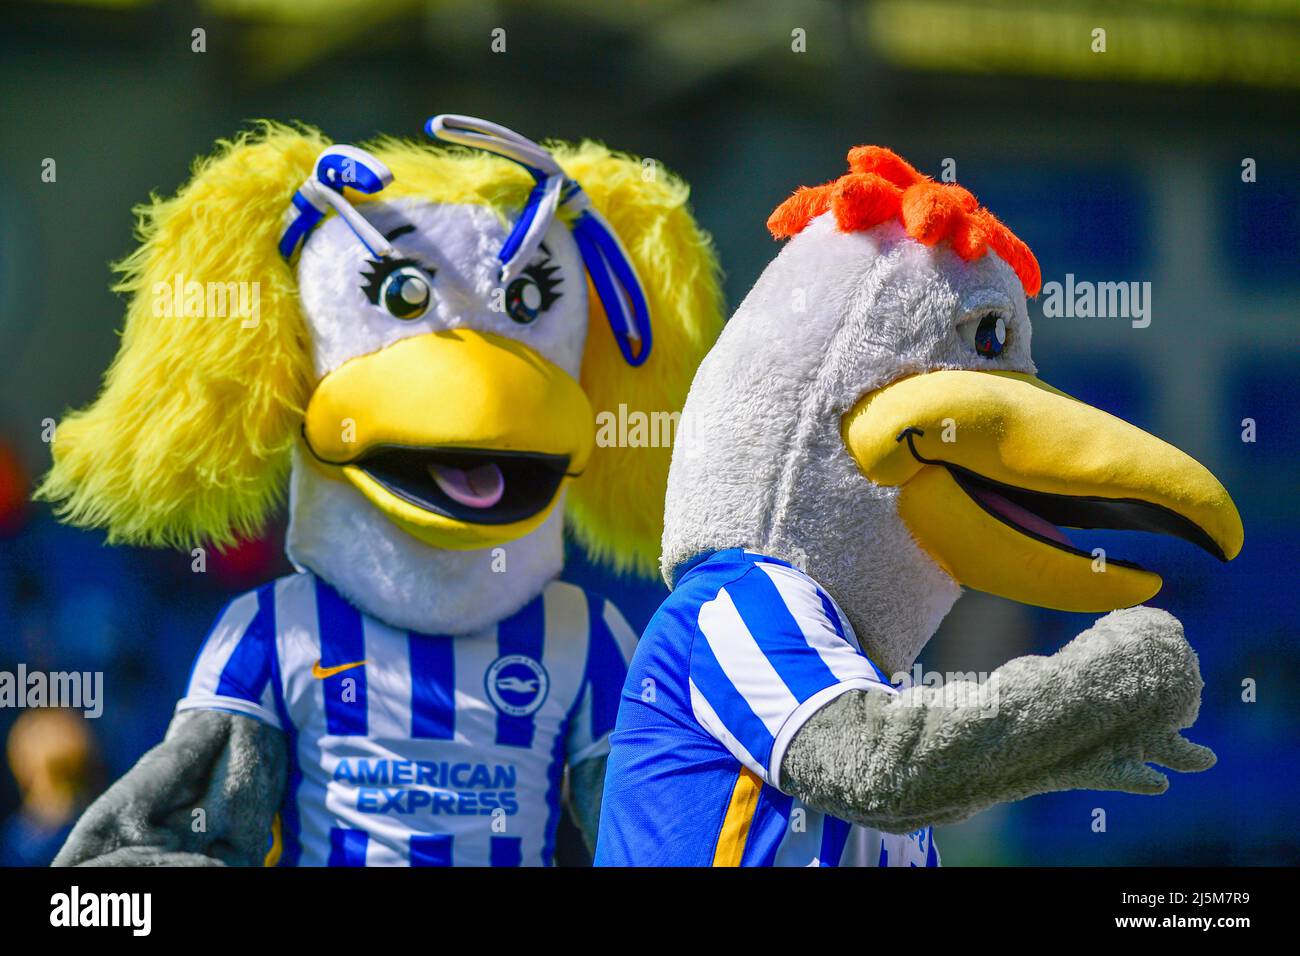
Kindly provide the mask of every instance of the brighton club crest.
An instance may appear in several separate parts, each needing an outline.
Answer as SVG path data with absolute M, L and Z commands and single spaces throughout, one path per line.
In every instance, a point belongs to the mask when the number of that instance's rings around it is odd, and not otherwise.
M 513 654 L 498 658 L 488 669 L 485 679 L 486 690 L 490 700 L 499 711 L 510 716 L 523 717 L 533 714 L 543 705 L 549 690 L 549 675 L 543 666 L 533 658 L 520 654 Z

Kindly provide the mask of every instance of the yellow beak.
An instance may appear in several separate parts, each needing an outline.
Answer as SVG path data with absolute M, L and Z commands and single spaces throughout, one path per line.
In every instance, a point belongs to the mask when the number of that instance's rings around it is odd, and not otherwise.
M 308 402 L 303 434 L 310 452 L 323 469 L 350 482 L 373 504 L 406 531 L 432 546 L 464 550 L 497 546 L 531 532 L 546 519 L 569 478 L 582 472 L 591 454 L 594 437 L 593 411 L 581 386 L 563 370 L 518 341 L 487 332 L 450 330 L 405 338 L 377 352 L 352 359 L 324 377 Z
M 879 486 L 900 486 L 898 513 L 924 550 L 958 583 L 1024 603 L 1070 611 L 1099 612 L 1141 603 L 1160 591 L 1161 577 L 1135 565 L 1073 548 L 1057 527 L 1133 529 L 1164 532 L 1190 540 L 1226 561 L 1240 553 L 1244 534 L 1239 514 L 1225 489 L 1209 471 L 1181 451 L 1134 426 L 1068 396 L 1027 374 L 947 370 L 906 377 L 863 397 L 842 419 L 842 439 L 864 475 Z

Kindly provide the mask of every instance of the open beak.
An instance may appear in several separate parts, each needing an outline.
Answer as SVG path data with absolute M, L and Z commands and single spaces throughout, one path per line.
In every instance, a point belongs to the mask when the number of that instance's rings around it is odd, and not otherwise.
M 1241 549 L 1244 533 L 1238 511 L 1221 483 L 1193 458 L 1138 428 L 1021 373 L 945 370 L 906 377 L 864 396 L 842 419 L 842 439 L 864 475 L 879 486 L 900 486 L 898 513 L 923 549 L 958 583 L 1023 603 L 1069 611 L 1099 612 L 1141 603 L 1160 591 L 1161 577 L 1130 562 L 1096 556 L 1073 546 L 1060 527 L 1157 531 L 1190 540 L 1222 560 L 1231 560 Z
M 554 506 L 567 479 L 583 472 L 594 441 L 593 412 L 583 389 L 570 375 L 520 342 L 487 332 L 450 330 L 405 338 L 375 353 L 351 359 L 321 379 L 308 405 L 302 434 L 312 456 L 327 472 L 351 482 L 373 505 L 410 534 L 433 546 L 461 550 L 493 547 L 521 537 L 541 524 Z

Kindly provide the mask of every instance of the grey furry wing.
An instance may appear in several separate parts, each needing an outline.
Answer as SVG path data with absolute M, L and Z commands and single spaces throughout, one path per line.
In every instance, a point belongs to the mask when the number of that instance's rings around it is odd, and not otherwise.
M 250 717 L 222 711 L 193 710 L 180 713 L 173 720 L 164 739 L 86 810 L 54 861 L 53 866 L 261 865 L 267 850 L 272 824 L 286 786 L 288 754 L 284 733 Z

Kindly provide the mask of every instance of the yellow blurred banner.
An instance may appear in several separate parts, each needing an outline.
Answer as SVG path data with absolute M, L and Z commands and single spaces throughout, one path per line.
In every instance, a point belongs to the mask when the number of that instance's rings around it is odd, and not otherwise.
M 1129 82 L 1220 83 L 1261 87 L 1300 87 L 1300 4 L 1278 0 L 1182 2 L 1159 0 L 1145 3 L 983 2 L 976 0 L 874 0 L 868 4 L 864 40 L 887 62 L 909 68 L 958 72 L 1029 74 Z

